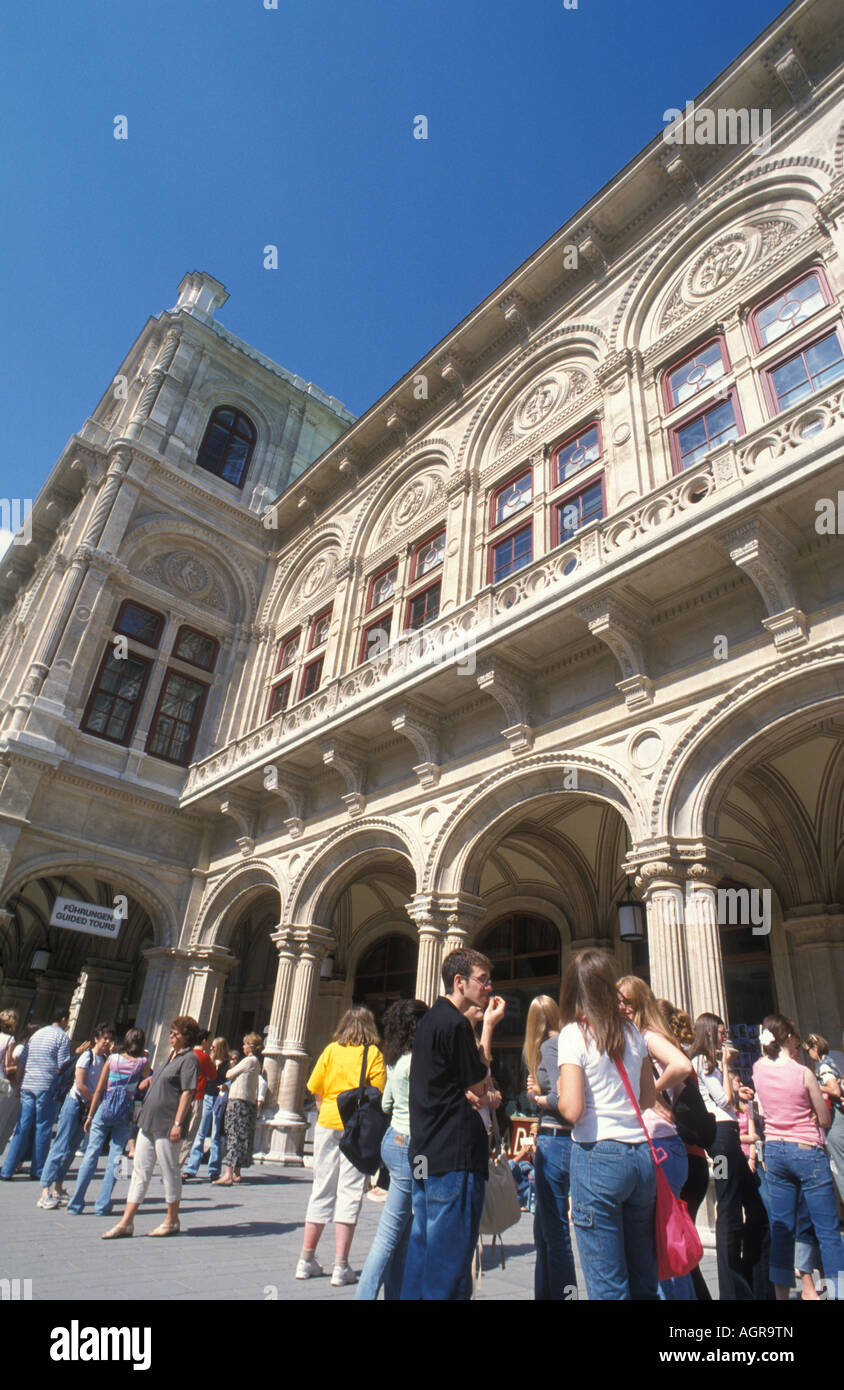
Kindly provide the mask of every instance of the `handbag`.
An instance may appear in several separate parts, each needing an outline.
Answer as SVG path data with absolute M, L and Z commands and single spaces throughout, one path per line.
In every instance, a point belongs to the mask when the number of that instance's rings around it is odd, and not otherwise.
M 336 1103 L 343 1125 L 343 1132 L 339 1144 L 340 1151 L 357 1170 L 371 1176 L 377 1172 L 381 1164 L 381 1144 L 390 1122 L 381 1107 L 381 1092 L 375 1087 L 366 1085 L 367 1060 L 369 1047 L 368 1043 L 364 1047 L 359 1086 L 354 1089 L 342 1092 L 337 1097 Z
M 666 1280 L 687 1274 L 697 1267 L 703 1256 L 702 1242 L 685 1204 L 672 1193 L 635 1097 L 623 1061 L 616 1060 L 616 1065 L 625 1089 L 645 1134 L 656 1170 L 656 1191 L 655 1234 L 659 1280 Z
M 694 1072 L 685 1081 L 674 1103 L 673 1110 L 678 1135 L 684 1144 L 708 1150 L 715 1138 L 716 1124 L 715 1116 L 708 1111 L 701 1094 L 696 1074 Z
M 489 1159 L 488 1174 L 479 1230 L 479 1234 L 493 1236 L 493 1244 L 505 1232 L 521 1220 L 521 1207 L 516 1185 L 502 1141 L 495 1111 L 492 1111 L 493 1131 L 493 1140 Z M 503 1244 L 501 1250 L 501 1267 L 505 1267 Z

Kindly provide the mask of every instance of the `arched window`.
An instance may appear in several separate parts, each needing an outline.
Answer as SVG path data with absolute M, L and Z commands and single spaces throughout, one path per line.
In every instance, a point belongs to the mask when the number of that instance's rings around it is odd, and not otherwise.
M 354 1000 L 372 1009 L 379 1021 L 388 1005 L 398 998 L 415 998 L 418 948 L 416 941 L 402 934 L 394 933 L 379 940 L 359 961 L 355 976 L 353 995 Z
M 241 412 L 232 407 L 223 407 L 214 411 L 207 427 L 197 458 L 198 465 L 238 488 L 242 486 L 256 440 L 256 430 L 251 421 Z
M 546 994 L 558 1001 L 561 981 L 561 940 L 557 927 L 547 919 L 534 914 L 514 914 L 503 918 L 488 928 L 472 945 L 491 959 L 494 991 L 507 1001 L 507 1011 L 493 1034 L 493 1054 L 492 1073 L 502 1094 L 504 1106 L 524 1114 L 526 1077 L 522 1054 L 529 1005 L 536 996 Z

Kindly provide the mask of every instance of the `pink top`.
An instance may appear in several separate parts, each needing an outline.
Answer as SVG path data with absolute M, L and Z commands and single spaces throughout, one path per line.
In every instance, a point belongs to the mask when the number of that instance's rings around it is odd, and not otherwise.
M 819 1147 L 823 1147 L 823 1140 L 811 1100 L 804 1084 L 804 1074 L 807 1069 L 790 1058 L 784 1063 L 779 1061 L 773 1062 L 763 1056 L 753 1066 L 753 1079 L 765 1119 L 765 1140 L 790 1140 Z
M 749 1125 L 749 1110 L 738 1110 L 738 1122 L 741 1147 L 746 1157 L 749 1157 L 750 1147 L 750 1141 L 748 1137 Z

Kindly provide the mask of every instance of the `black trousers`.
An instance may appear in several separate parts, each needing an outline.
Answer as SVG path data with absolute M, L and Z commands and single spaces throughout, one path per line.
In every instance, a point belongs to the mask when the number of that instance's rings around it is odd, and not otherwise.
M 687 1152 L 689 1169 L 687 1180 L 680 1194 L 681 1199 L 686 1205 L 690 1215 L 694 1220 L 705 1197 L 709 1181 L 709 1166 L 705 1156 Z M 698 1301 L 711 1301 L 711 1295 L 699 1265 L 692 1272 L 692 1280 Z
M 716 1250 L 720 1300 L 748 1301 L 768 1298 L 768 1272 L 764 1262 L 764 1253 L 769 1244 L 768 1220 L 756 1183 L 740 1145 L 738 1123 L 731 1121 L 717 1122 L 715 1138 L 708 1151 L 715 1164 L 715 1183 L 717 1203 L 716 1226 Z

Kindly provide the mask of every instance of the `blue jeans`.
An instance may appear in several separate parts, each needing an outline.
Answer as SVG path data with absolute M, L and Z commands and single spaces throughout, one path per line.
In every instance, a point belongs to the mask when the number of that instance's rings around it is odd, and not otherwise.
M 568 1213 L 572 1143 L 570 1135 L 544 1135 L 537 1135 L 535 1167 L 536 1211 L 534 1221 L 534 1237 L 536 1248 L 535 1281 L 535 1297 L 536 1301 L 572 1299 L 577 1297 L 576 1277 Z
M 30 1168 L 30 1179 L 39 1179 L 49 1150 L 52 1128 L 58 1107 L 51 1088 L 37 1093 L 25 1089 L 21 1091 L 19 1117 L 0 1174 L 4 1180 L 13 1177 L 18 1163 L 27 1153 L 32 1142 L 32 1158 Z
M 589 1300 L 655 1300 L 659 1297 L 655 1232 L 656 1173 L 647 1143 L 632 1144 L 610 1139 L 587 1143 L 574 1143 L 571 1166 L 572 1217 L 577 1234 L 578 1249 Z
M 661 1166 L 673 1194 L 678 1199 L 688 1177 L 688 1156 L 683 1142 L 677 1135 L 653 1139 L 654 1146 L 658 1153 L 662 1150 L 666 1156 Z M 694 1285 L 691 1274 L 659 1281 L 659 1296 L 661 1300 L 697 1301 Z
M 92 1121 L 84 1158 L 80 1167 L 75 1188 L 67 1208 L 68 1214 L 81 1214 L 84 1208 L 86 1191 L 95 1174 L 101 1152 L 105 1144 L 109 1142 L 109 1155 L 103 1182 L 95 1206 L 96 1215 L 107 1215 L 111 1212 L 113 1188 L 116 1180 L 115 1169 L 127 1141 L 131 1127 L 131 1121 L 117 1122 L 107 1122 L 102 1119 L 102 1110 L 98 1109 Z
M 509 1164 L 516 1186 L 521 1208 L 528 1209 L 530 1200 L 531 1190 L 530 1178 L 534 1173 L 534 1165 L 524 1160 L 518 1161 L 510 1159 Z
M 412 1225 L 401 1296 L 402 1301 L 468 1300 L 471 1296 L 471 1264 L 478 1238 L 486 1184 L 486 1175 L 465 1171 L 456 1171 L 420 1180 L 412 1178 Z
M 84 1124 L 87 1113 L 87 1103 L 73 1096 L 72 1090 L 68 1094 L 60 1112 L 55 1135 L 42 1171 L 41 1180 L 43 1187 L 60 1186 L 68 1172 L 84 1131 Z
M 837 1210 L 829 1159 L 821 1148 L 801 1149 L 796 1143 L 770 1139 L 765 1145 L 766 1189 L 771 1231 L 770 1278 L 774 1283 L 790 1288 L 794 1283 L 795 1235 L 797 1230 L 799 1197 L 803 1195 L 819 1248 L 826 1278 L 837 1285 L 844 1274 L 844 1248 L 838 1228 Z
M 355 1295 L 357 1301 L 374 1301 L 383 1282 L 385 1300 L 394 1301 L 400 1299 L 412 1217 L 412 1182 L 408 1151 L 409 1139 L 390 1127 L 385 1134 L 381 1147 L 381 1154 L 390 1176 L 388 1193 L 376 1234 L 362 1271 Z
M 185 1177 L 196 1177 L 206 1145 L 206 1141 L 214 1121 L 214 1103 L 217 1099 L 216 1095 L 203 1095 L 202 1102 L 202 1118 L 199 1123 L 192 1149 L 188 1155 L 188 1160 L 185 1164 Z M 211 1153 L 209 1161 L 209 1170 L 213 1169 L 214 1147 L 214 1141 L 211 1137 Z M 220 1136 L 217 1136 L 217 1152 L 220 1152 Z M 220 1163 L 217 1163 L 217 1177 L 220 1177 Z M 212 1171 L 209 1176 L 214 1176 Z

